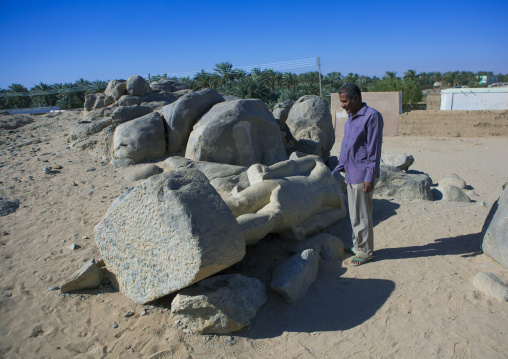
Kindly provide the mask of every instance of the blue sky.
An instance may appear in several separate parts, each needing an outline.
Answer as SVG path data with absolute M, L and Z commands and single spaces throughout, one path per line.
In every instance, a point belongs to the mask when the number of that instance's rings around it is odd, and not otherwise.
M 192 75 L 201 69 L 212 70 L 216 63 L 229 61 L 236 67 L 276 63 L 279 71 L 303 72 L 316 70 L 315 58 L 320 57 L 324 74 L 334 71 L 382 76 L 386 71 L 396 71 L 400 76 L 409 68 L 419 72 L 460 70 L 469 71 L 487 70 L 496 73 L 508 73 L 508 1 L 388 1 L 338 1 L 275 1 L 205 1 L 197 0 L 175 1 L 36 1 L 0 0 L 0 88 L 6 88 L 13 83 L 20 83 L 29 88 L 38 83 L 74 82 L 80 78 L 92 81 L 97 80 L 125 79 L 132 75 L 175 73 Z

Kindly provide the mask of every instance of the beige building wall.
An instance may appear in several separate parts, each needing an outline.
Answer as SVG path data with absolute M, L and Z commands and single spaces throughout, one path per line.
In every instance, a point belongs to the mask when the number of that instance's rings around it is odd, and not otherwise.
M 426 97 L 426 105 L 427 105 L 426 109 L 429 110 L 440 110 L 441 104 L 441 94 L 439 93 L 428 93 Z
M 394 136 L 398 135 L 399 117 L 402 111 L 402 92 L 362 92 L 362 100 L 367 103 L 367 105 L 379 111 L 383 117 L 384 123 L 383 136 Z M 335 138 L 342 138 L 344 134 L 344 125 L 347 119 L 347 113 L 342 109 L 338 93 L 331 93 L 331 110 L 332 118 L 335 130 Z

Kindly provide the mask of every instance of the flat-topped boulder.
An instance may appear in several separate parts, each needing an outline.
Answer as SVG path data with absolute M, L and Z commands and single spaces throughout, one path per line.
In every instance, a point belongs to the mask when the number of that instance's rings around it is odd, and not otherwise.
M 231 212 L 203 174 L 194 169 L 182 169 L 153 176 L 127 191 L 113 202 L 105 216 L 95 229 L 95 238 L 108 270 L 115 275 L 120 291 L 135 302 L 146 303 L 186 287 L 218 272 L 241 260 L 245 253 L 245 244 L 240 228 Z

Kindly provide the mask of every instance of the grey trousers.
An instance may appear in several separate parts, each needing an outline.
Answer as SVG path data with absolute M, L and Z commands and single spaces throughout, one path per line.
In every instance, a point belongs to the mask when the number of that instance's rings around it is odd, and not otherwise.
M 373 222 L 372 218 L 373 208 L 372 202 L 373 192 L 365 193 L 363 191 L 363 183 L 359 184 L 347 184 L 347 190 L 349 211 L 353 234 L 353 251 L 357 257 L 366 258 L 372 258 L 374 249 L 374 241 Z

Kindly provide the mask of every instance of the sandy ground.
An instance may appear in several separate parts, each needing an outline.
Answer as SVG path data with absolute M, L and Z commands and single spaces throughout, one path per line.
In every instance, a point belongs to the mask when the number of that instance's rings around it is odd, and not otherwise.
M 21 200 L 16 212 L 0 217 L 0 357 L 11 358 L 380 358 L 508 358 L 508 306 L 477 291 L 472 283 L 472 276 L 481 271 L 490 271 L 508 283 L 508 271 L 482 253 L 480 231 L 491 204 L 495 201 L 508 177 L 508 137 L 462 138 L 385 137 L 384 150 L 414 154 L 415 160 L 412 170 L 428 173 L 435 183 L 446 174 L 458 173 L 477 194 L 471 204 L 460 203 L 374 199 L 376 260 L 361 267 L 349 267 L 347 257 L 341 262 L 323 262 L 316 282 L 301 301 L 288 305 L 268 289 L 268 301 L 260 310 L 250 326 L 230 336 L 203 336 L 188 334 L 177 328 L 169 314 L 171 297 L 144 306 L 136 304 L 108 286 L 93 290 L 67 295 L 47 288 L 59 285 L 92 256 L 101 258 L 94 240 L 94 227 L 102 218 L 109 205 L 130 184 L 123 178 L 123 171 L 95 160 L 84 153 L 67 149 L 66 136 L 77 115 L 70 112 L 57 115 L 39 115 L 35 122 L 13 131 L 0 130 L 0 197 Z M 267 283 L 270 277 L 270 268 L 291 255 L 293 249 L 274 236 L 248 249 L 248 258 L 229 270 L 256 276 Z M 348 221 L 344 220 L 327 230 L 347 242 L 351 232 Z M 43 167 L 63 166 L 49 174 L 44 174 Z M 133 317 L 123 317 L 128 310 L 134 312 Z M 81 247 L 73 251 L 69 248 L 73 243 Z

